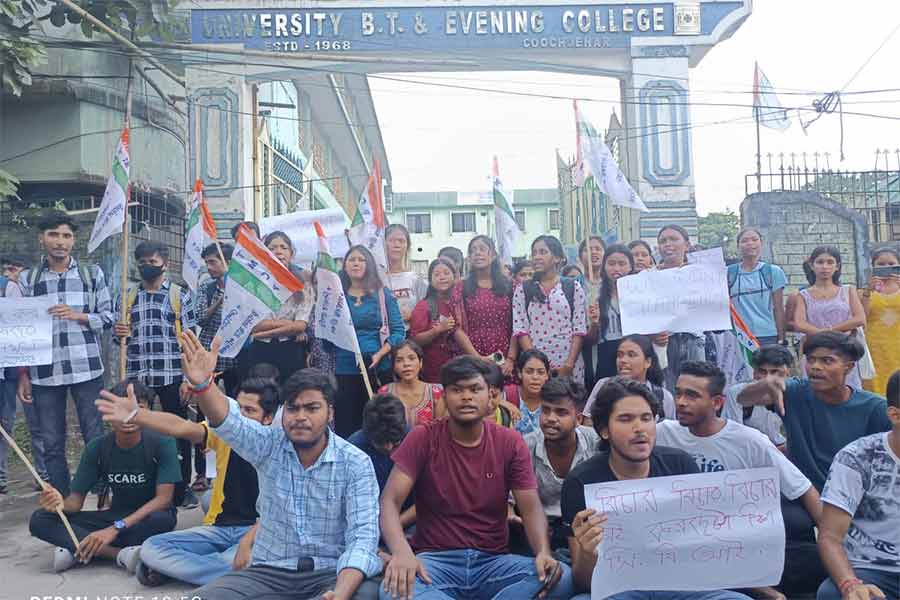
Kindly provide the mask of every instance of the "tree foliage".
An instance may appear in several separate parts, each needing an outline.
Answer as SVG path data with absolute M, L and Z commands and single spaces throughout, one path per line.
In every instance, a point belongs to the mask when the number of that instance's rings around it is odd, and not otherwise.
M 707 215 L 698 218 L 699 242 L 702 246 L 709 248 L 722 246 L 726 257 L 737 255 L 736 239 L 740 226 L 740 217 L 729 209 L 724 212 L 712 212 Z

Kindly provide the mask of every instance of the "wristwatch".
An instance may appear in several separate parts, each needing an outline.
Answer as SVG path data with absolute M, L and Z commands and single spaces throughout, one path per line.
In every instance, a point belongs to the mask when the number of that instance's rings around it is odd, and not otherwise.
M 505 359 L 504 354 L 498 351 L 492 354 L 491 357 L 496 364 L 500 366 L 504 365 Z
M 120 519 L 115 521 L 113 525 L 116 530 L 117 531 L 121 531 L 127 528 L 127 526 L 124 520 Z

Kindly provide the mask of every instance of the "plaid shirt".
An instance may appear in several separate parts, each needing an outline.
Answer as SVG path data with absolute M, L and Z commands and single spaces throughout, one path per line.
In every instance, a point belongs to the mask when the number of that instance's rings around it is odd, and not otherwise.
M 21 272 L 18 281 L 23 296 L 54 296 L 58 303 L 67 305 L 76 311 L 88 314 L 88 324 L 53 318 L 53 364 L 30 367 L 30 376 L 32 384 L 47 386 L 69 385 L 91 380 L 101 376 L 104 371 L 101 355 L 100 340 L 103 330 L 112 327 L 115 318 L 111 310 L 111 300 L 102 269 L 96 265 L 88 265 L 94 280 L 94 289 L 90 290 L 91 283 L 82 281 L 76 259 L 71 256 L 68 268 L 62 273 L 51 272 L 45 259 L 40 266 L 41 272 L 32 289 L 30 283 L 32 276 L 32 268 Z
M 151 388 L 162 387 L 182 380 L 180 353 L 180 346 L 175 327 L 175 318 L 180 318 L 183 332 L 195 326 L 195 321 L 190 292 L 185 288 L 181 287 L 181 315 L 176 315 L 169 299 L 169 289 L 172 284 L 165 278 L 159 290 L 149 291 L 140 285 L 129 315 L 131 333 L 127 345 L 126 375 L 128 379 L 136 379 Z M 116 315 L 122 315 L 121 298 L 116 299 Z
M 292 444 L 279 424 L 265 426 L 241 416 L 238 404 L 229 398 L 229 412 L 226 418 L 214 431 L 240 455 L 257 469 L 259 476 L 259 528 L 252 552 L 252 564 L 296 570 L 299 557 L 312 558 L 315 569 L 334 568 L 337 573 L 346 568 L 355 568 L 371 578 L 382 570 L 382 563 L 377 554 L 379 535 L 379 489 L 372 462 L 366 454 L 329 430 L 327 447 L 309 469 L 303 469 Z
M 222 316 L 222 304 L 220 300 L 224 299 L 225 291 L 218 281 L 212 280 L 201 286 L 195 297 L 195 312 L 200 329 L 199 338 L 200 343 L 208 350 L 221 324 Z M 235 368 L 237 364 L 237 359 L 220 355 L 217 360 L 216 371 L 223 372 Z M 207 316 L 209 308 L 219 302 L 217 309 L 211 315 Z

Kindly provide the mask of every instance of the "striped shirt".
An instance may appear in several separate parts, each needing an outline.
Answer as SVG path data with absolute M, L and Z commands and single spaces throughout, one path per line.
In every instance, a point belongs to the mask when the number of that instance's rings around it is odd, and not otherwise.
M 88 315 L 88 324 L 57 318 L 53 318 L 53 364 L 30 367 L 31 384 L 47 386 L 69 385 L 91 380 L 101 376 L 104 371 L 101 355 L 100 338 L 104 329 L 112 327 L 114 320 L 109 292 L 102 269 L 96 265 L 87 265 L 94 282 L 82 281 L 77 259 L 70 257 L 68 268 L 60 273 L 50 271 L 46 259 L 39 265 L 40 273 L 32 287 L 32 268 L 20 273 L 18 281 L 23 297 L 52 296 L 60 304 L 65 304 L 74 310 Z
M 346 568 L 355 568 L 371 578 L 382 570 L 382 563 L 377 554 L 379 535 L 379 489 L 372 462 L 366 454 L 329 430 L 327 445 L 315 463 L 307 469 L 301 465 L 293 445 L 280 425 L 265 426 L 242 416 L 237 402 L 229 399 L 229 412 L 224 421 L 212 430 L 257 469 L 259 484 L 258 510 L 260 515 L 259 527 L 252 553 L 252 564 L 296 570 L 299 558 L 312 558 L 315 569 L 334 568 L 337 573 Z

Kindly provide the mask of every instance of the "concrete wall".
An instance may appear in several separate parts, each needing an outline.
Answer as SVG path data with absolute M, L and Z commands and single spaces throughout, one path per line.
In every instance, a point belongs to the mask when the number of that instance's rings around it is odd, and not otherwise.
M 843 266 L 842 283 L 865 285 L 869 246 L 867 225 L 864 216 L 814 192 L 765 192 L 749 195 L 741 204 L 741 222 L 744 227 L 756 227 L 762 232 L 764 245 L 764 259 L 782 267 L 787 275 L 790 289 L 808 285 L 801 266 L 815 247 L 822 245 L 834 245 L 841 251 Z

